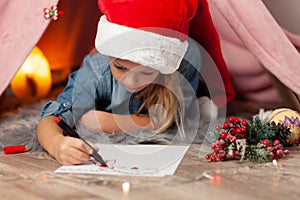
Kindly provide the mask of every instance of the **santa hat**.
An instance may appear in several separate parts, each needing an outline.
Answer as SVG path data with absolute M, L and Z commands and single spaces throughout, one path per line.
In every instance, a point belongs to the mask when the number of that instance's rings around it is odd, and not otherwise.
M 149 1 L 139 0 L 98 0 L 98 5 L 103 14 L 98 24 L 98 29 L 95 42 L 96 49 L 101 53 L 105 55 L 127 60 L 159 70 L 162 74 L 167 74 L 175 72 L 179 67 L 188 47 L 187 37 L 190 36 L 204 47 L 212 57 L 218 68 L 224 82 L 225 88 L 227 95 L 227 100 L 230 101 L 234 97 L 234 92 L 228 71 L 221 53 L 220 42 L 215 28 L 212 22 L 207 2 L 206 0 L 153 0 Z M 214 79 L 209 80 L 208 85 L 214 85 Z M 216 88 L 221 90 L 223 88 Z

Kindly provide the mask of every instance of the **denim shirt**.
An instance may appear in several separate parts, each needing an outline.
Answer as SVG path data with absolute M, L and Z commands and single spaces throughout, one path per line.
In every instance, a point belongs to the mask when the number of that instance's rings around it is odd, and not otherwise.
M 136 99 L 137 93 L 131 93 L 127 90 L 113 78 L 109 65 L 109 57 L 98 53 L 94 55 L 89 55 L 84 58 L 83 65 L 79 70 L 75 71 L 69 75 L 67 84 L 62 93 L 57 97 L 56 101 L 49 101 L 43 108 L 42 113 L 42 117 L 53 115 L 57 116 L 60 115 L 72 128 L 78 119 L 86 112 L 90 110 L 100 110 L 110 112 L 116 114 L 133 114 L 138 110 L 142 103 L 142 101 L 137 98 Z M 195 93 L 199 83 L 199 74 L 201 62 L 201 57 L 198 44 L 189 38 L 189 45 L 188 50 L 183 59 L 178 70 L 187 82 L 191 91 L 187 90 L 186 95 L 191 92 Z

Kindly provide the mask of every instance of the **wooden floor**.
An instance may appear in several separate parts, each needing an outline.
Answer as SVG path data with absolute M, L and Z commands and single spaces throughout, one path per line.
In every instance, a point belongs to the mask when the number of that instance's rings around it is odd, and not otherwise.
M 289 149 L 292 154 L 282 159 L 278 160 L 278 165 L 274 166 L 272 163 L 262 164 L 258 164 L 247 162 L 230 161 L 224 162 L 211 163 L 199 158 L 199 153 L 200 145 L 192 145 L 176 172 L 175 175 L 162 178 L 111 176 L 79 175 L 69 174 L 57 174 L 53 172 L 59 165 L 56 161 L 51 158 L 46 152 L 29 152 L 20 154 L 8 155 L 0 154 L 0 199 L 24 199 L 28 200 L 47 199 L 53 199 L 57 200 L 62 199 L 109 199 L 113 200 L 122 199 L 188 199 L 214 199 L 218 200 L 223 199 L 237 200 L 252 199 L 270 199 L 274 200 L 281 199 L 299 199 L 300 195 L 300 147 L 293 147 Z M 131 185 L 129 195 L 124 195 L 122 191 L 122 182 L 129 182 Z

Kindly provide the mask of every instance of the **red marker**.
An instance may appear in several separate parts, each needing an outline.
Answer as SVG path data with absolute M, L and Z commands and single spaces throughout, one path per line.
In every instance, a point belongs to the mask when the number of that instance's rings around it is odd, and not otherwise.
M 11 154 L 18 153 L 22 153 L 26 151 L 26 146 L 24 145 L 18 145 L 14 146 L 5 146 L 4 149 L 4 154 Z
M 59 127 L 63 129 L 64 133 L 71 137 L 78 138 L 82 140 L 85 144 L 91 148 L 93 152 L 92 152 L 91 156 L 97 161 L 101 163 L 104 167 L 107 167 L 107 163 L 105 162 L 100 154 L 85 140 L 79 136 L 77 132 L 70 127 L 61 117 L 57 117 L 55 121 L 55 122 Z

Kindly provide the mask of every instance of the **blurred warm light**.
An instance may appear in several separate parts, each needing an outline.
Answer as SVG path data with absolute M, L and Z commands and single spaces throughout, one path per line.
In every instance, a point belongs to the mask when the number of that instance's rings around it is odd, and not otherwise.
M 130 183 L 128 182 L 123 182 L 122 184 L 123 196 L 126 197 L 128 196 L 130 188 Z
M 20 68 L 11 82 L 10 86 L 12 91 L 16 97 L 23 99 L 27 99 L 35 97 L 41 98 L 46 96 L 49 92 L 51 88 L 52 84 L 51 72 L 49 63 L 47 59 L 43 53 L 38 47 L 34 47 L 33 49 Z
M 273 165 L 277 167 L 278 165 L 277 161 L 276 161 L 274 158 L 272 162 L 273 164 Z

